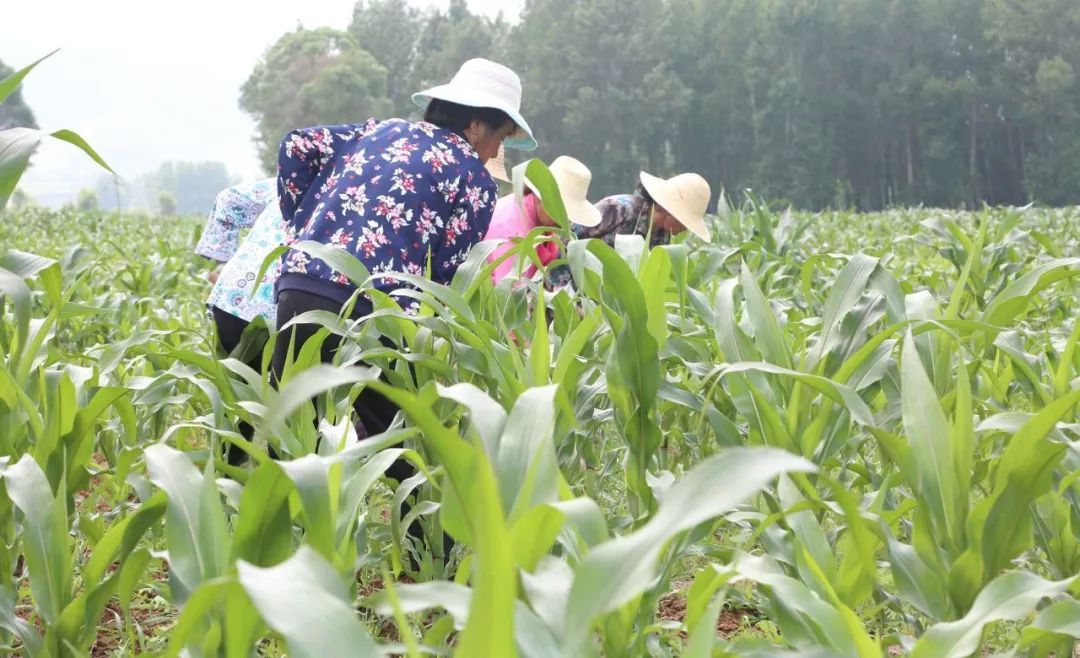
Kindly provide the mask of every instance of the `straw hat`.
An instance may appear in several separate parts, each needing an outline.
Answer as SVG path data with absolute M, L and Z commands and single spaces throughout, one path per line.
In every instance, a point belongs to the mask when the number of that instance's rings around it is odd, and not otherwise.
M 506 182 L 511 182 L 505 167 L 505 149 L 501 144 L 497 154 L 494 158 L 489 159 L 485 166 L 492 177 L 499 181 Z
M 431 99 L 435 98 L 465 106 L 501 109 L 513 120 L 518 130 L 504 141 L 505 147 L 523 150 L 536 149 L 537 143 L 528 124 L 520 114 L 522 89 L 519 76 L 509 68 L 483 58 L 476 58 L 465 61 L 449 83 L 433 87 L 414 94 L 412 98 L 415 104 L 422 108 L 427 106 Z
M 574 158 L 567 156 L 560 156 L 548 167 L 558 185 L 561 197 L 569 219 L 576 224 L 588 227 L 596 226 L 601 222 L 602 216 L 600 212 L 587 198 L 588 191 L 591 181 L 591 172 L 586 165 Z
M 711 199 L 711 190 L 706 180 L 696 173 L 685 173 L 665 180 L 641 171 L 640 181 L 646 191 L 656 203 L 668 212 L 687 229 L 705 241 L 710 241 L 710 233 L 705 222 L 705 215 Z

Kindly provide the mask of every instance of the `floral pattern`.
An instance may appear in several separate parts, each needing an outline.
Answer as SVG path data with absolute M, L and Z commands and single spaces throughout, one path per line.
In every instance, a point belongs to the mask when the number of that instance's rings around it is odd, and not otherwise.
M 276 201 L 276 184 L 273 178 L 249 184 L 230 187 L 218 195 L 196 249 L 197 254 L 225 263 L 206 303 L 249 322 L 261 315 L 272 328 L 276 320 L 274 286 L 280 272 L 280 262 L 272 262 L 262 282 L 257 285 L 255 280 L 266 258 L 272 250 L 281 245 L 285 238 L 285 226 Z M 241 232 L 250 229 L 242 239 Z
M 287 225 L 286 245 L 308 240 L 344 249 L 361 261 L 371 272 L 402 272 L 416 274 L 426 271 L 430 257 L 432 280 L 447 284 L 472 247 L 481 240 L 489 225 L 497 193 L 497 186 L 468 142 L 453 132 L 423 122 L 413 123 L 398 119 L 378 122 L 373 118 L 364 124 L 309 128 L 291 132 L 282 143 L 279 154 L 278 186 L 281 211 Z M 294 250 L 283 257 L 283 271 L 349 286 L 346 278 L 321 261 Z M 402 284 L 390 277 L 380 279 L 375 287 L 390 294 Z M 289 276 L 280 285 L 300 286 Z M 399 301 L 408 307 L 413 302 L 403 296 Z

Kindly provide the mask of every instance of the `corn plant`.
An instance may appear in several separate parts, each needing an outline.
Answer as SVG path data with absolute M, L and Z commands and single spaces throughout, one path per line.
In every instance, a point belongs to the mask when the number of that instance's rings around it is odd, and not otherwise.
M 712 220 L 723 244 L 703 245 L 684 240 L 653 249 L 634 236 L 606 244 L 571 239 L 547 169 L 533 160 L 520 169 L 560 227 L 531 233 L 503 257 L 525 264 L 538 240 L 558 240 L 575 283 L 552 292 L 537 281 L 491 283 L 490 245 L 479 245 L 447 287 L 402 274 L 400 292 L 422 303 L 418 315 L 405 314 L 358 262 L 314 243 L 296 246 L 331 263 L 371 297 L 376 312 L 357 321 L 319 312 L 303 319 L 324 327 L 275 389 L 261 370 L 216 353 L 203 305 L 205 264 L 192 254 L 198 220 L 177 219 L 135 246 L 124 238 L 143 231 L 147 218 L 27 208 L 0 225 L 0 560 L 0 641 L 8 653 L 35 656 L 152 654 L 237 657 L 254 655 L 669 656 L 871 656 L 1068 655 L 1079 636 L 1076 579 L 1079 574 L 1080 368 L 1076 210 L 892 211 L 872 215 L 775 213 L 759 200 Z M 403 409 L 388 432 L 359 440 L 348 413 L 363 388 L 376 388 Z M 316 349 L 332 333 L 344 338 L 334 363 L 321 364 Z M 399 458 L 413 463 L 416 475 L 397 482 L 386 471 Z M 251 456 L 244 466 L 231 466 L 221 457 L 227 444 Z M 251 441 L 235 430 L 241 420 L 255 428 Z M 416 521 L 424 539 L 405 531 Z

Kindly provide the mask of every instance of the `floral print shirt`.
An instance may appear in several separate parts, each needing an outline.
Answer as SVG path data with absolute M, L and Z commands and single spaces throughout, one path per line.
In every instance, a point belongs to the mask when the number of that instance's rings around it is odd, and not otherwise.
M 592 227 L 577 225 L 572 226 L 575 237 L 582 239 L 594 238 L 601 239 L 610 246 L 614 246 L 615 236 L 620 235 L 638 234 L 648 240 L 651 247 L 669 244 L 672 237 L 668 231 L 654 228 L 650 240 L 649 236 L 650 220 L 650 208 L 647 199 L 639 194 L 623 194 L 606 197 L 595 205 L 603 217 L 600 223 Z M 572 282 L 570 267 L 564 263 L 549 271 L 548 282 L 552 287 L 563 287 Z
M 207 301 L 207 305 L 214 306 L 249 322 L 262 315 L 270 328 L 274 326 L 276 319 L 276 306 L 273 289 L 280 270 L 280 264 L 275 262 L 268 269 L 263 281 L 256 285 L 256 277 L 269 253 L 284 242 L 285 228 L 276 200 L 276 185 L 274 179 L 270 178 L 249 184 L 230 187 L 218 195 L 196 249 L 199 255 L 225 263 Z M 241 233 L 246 229 L 250 230 L 241 240 Z
M 279 155 L 278 188 L 281 209 L 288 226 L 286 244 L 309 240 L 339 248 L 357 257 L 371 273 L 402 272 L 417 276 L 425 276 L 430 268 L 430 278 L 437 283 L 448 283 L 475 244 L 481 241 L 488 227 L 497 196 L 497 186 L 471 145 L 458 134 L 425 122 L 411 123 L 397 118 L 381 122 L 372 119 L 364 124 L 309 128 L 291 132 L 282 143 Z M 283 274 L 277 290 L 296 288 L 345 301 L 355 290 L 346 277 L 322 261 L 293 250 L 283 257 Z M 376 280 L 374 286 L 387 294 L 403 286 L 399 281 L 389 277 Z M 398 300 L 409 309 L 417 306 L 412 300 L 404 297 Z

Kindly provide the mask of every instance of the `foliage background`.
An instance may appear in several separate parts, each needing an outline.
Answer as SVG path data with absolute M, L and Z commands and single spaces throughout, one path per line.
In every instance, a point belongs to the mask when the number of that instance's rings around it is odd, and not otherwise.
M 259 121 L 258 147 L 269 170 L 275 145 L 287 127 L 338 120 L 345 114 L 358 121 L 389 107 L 396 116 L 416 114 L 408 96 L 427 85 L 447 79 L 464 59 L 483 55 L 511 65 L 525 81 L 525 113 L 541 137 L 541 158 L 572 154 L 593 167 L 597 195 L 628 191 L 641 168 L 661 175 L 694 169 L 718 187 L 737 193 L 746 189 L 808 209 L 839 208 L 875 209 L 908 205 L 951 207 L 1040 202 L 1059 206 L 1080 199 L 1080 118 L 1075 71 L 1080 64 L 1080 4 L 1069 0 L 660 0 L 528 0 L 517 25 L 472 14 L 464 0 L 452 0 L 447 10 L 423 12 L 395 0 L 361 0 L 342 32 L 301 30 L 283 37 L 257 66 L 244 88 L 243 107 Z M 300 84 L 287 66 L 269 74 L 265 65 L 302 46 L 307 76 Z M 308 102 L 311 93 L 332 85 L 338 89 L 331 104 Z

